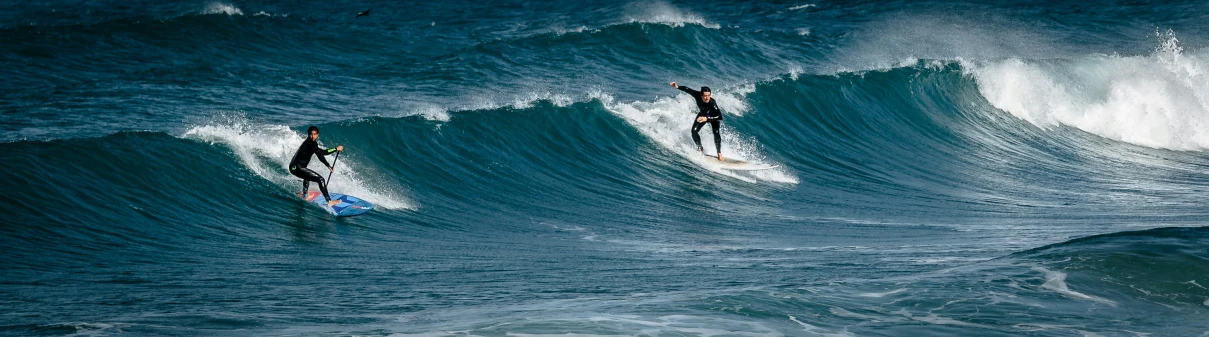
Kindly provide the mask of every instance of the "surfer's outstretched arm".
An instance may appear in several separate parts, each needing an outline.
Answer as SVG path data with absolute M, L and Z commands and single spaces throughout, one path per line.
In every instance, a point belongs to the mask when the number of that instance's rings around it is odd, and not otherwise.
M 692 89 L 686 86 L 677 85 L 677 83 L 673 81 L 670 85 L 678 89 L 687 93 L 696 98 L 701 96 L 701 92 Z

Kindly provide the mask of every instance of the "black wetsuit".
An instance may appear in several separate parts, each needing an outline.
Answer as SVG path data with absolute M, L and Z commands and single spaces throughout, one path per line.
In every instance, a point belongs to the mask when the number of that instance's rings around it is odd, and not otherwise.
M 706 122 L 697 122 L 695 117 L 692 129 L 692 137 L 699 150 L 703 151 L 699 134 L 700 129 L 708 122 L 711 126 L 717 153 L 721 153 L 721 139 L 719 131 L 720 123 L 722 116 L 716 100 L 711 94 L 710 102 L 705 102 L 702 98 L 702 93 L 685 86 L 678 86 L 678 89 L 687 93 L 695 98 L 699 111 L 696 117 L 706 117 Z
M 308 137 L 300 146 L 289 165 L 289 170 L 291 174 L 303 179 L 303 197 L 309 189 L 309 183 L 313 181 L 318 183 L 321 191 L 325 199 L 330 202 L 331 199 L 327 190 L 325 180 L 317 173 L 307 167 L 313 154 L 316 155 L 321 163 L 328 167 L 332 166 L 326 160 L 324 156 L 336 152 L 336 149 L 324 149 L 320 148 L 316 141 L 312 140 Z

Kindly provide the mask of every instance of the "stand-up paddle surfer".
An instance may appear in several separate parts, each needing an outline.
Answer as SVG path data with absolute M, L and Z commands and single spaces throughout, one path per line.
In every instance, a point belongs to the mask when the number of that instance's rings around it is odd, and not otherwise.
M 720 123 L 722 116 L 716 101 L 711 98 L 711 91 L 709 87 L 703 86 L 699 92 L 685 86 L 679 86 L 673 81 L 669 85 L 689 94 L 695 98 L 699 111 L 692 126 L 692 138 L 700 151 L 704 153 L 699 134 L 700 129 L 708 122 L 711 127 L 717 152 L 717 159 L 723 160 L 721 148 L 721 139 L 719 131 Z
M 319 135 L 319 129 L 315 126 L 308 127 L 308 138 L 302 143 L 289 165 L 289 172 L 293 175 L 303 179 L 303 189 L 302 196 L 305 196 L 309 189 L 309 185 L 312 181 L 317 182 L 322 193 L 330 208 L 340 202 L 331 200 L 327 189 L 327 185 L 323 177 L 307 167 L 313 154 L 317 156 L 320 162 L 329 168 L 330 172 L 335 170 L 326 160 L 324 156 L 330 154 L 343 151 L 343 147 L 339 145 L 333 149 L 324 149 L 320 148 L 317 142 Z

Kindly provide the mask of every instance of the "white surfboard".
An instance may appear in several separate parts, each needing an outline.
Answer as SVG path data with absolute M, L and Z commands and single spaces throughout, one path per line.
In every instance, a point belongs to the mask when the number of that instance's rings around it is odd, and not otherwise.
M 729 158 L 724 158 L 723 160 L 715 162 L 719 167 L 723 169 L 735 171 L 755 171 L 771 169 L 779 166 L 763 163 L 749 162 L 747 161 Z M 718 156 L 714 155 L 702 154 L 705 156 L 716 160 Z

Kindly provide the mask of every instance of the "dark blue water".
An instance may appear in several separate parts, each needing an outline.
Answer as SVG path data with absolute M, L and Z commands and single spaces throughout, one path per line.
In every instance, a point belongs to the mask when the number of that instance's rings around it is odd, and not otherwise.
M 1200 336 L 1209 333 L 1209 212 L 1204 201 L 1209 191 L 1209 43 L 1204 4 L 1036 2 L 807 2 L 633 1 L 444 3 L 438 2 L 172 2 L 61 1 L 0 3 L 0 171 L 6 174 L 0 199 L 0 334 L 20 336 L 170 335 L 505 336 Z M 344 145 L 331 190 L 365 198 L 380 207 L 364 217 L 336 218 L 294 197 L 301 184 L 284 169 L 310 124 L 321 127 L 321 145 Z M 729 171 L 697 153 L 689 136 L 693 102 L 667 83 L 711 87 L 724 112 L 723 151 L 729 156 L 778 166 L 767 171 Z

